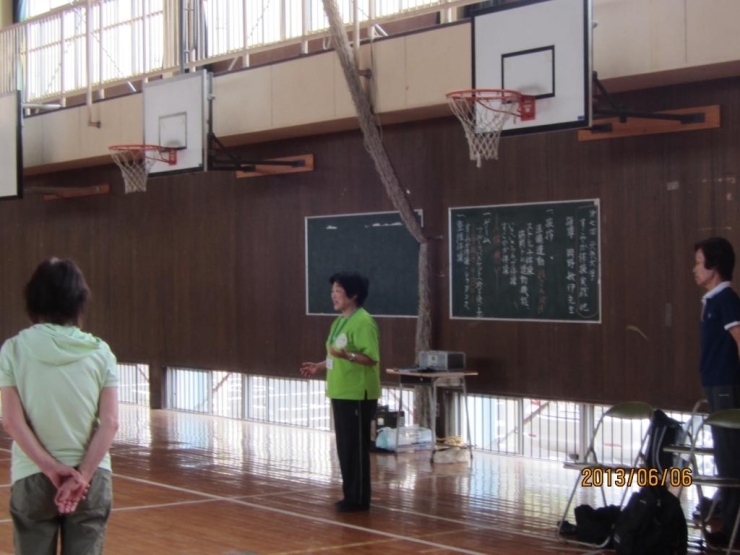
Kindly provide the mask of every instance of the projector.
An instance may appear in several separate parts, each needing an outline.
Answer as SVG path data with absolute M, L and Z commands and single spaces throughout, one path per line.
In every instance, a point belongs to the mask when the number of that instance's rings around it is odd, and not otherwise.
M 465 369 L 465 355 L 463 352 L 439 351 L 421 351 L 419 355 L 419 367 L 424 368 L 442 371 L 449 370 L 461 370 Z

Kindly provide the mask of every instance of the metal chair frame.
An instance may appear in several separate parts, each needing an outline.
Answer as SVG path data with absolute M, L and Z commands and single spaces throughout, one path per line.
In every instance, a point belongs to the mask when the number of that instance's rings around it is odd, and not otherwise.
M 689 454 L 689 460 L 692 465 L 692 484 L 697 486 L 697 490 L 701 496 L 701 486 L 707 486 L 721 488 L 740 488 L 740 479 L 719 477 L 719 476 L 698 474 L 699 469 L 696 459 L 697 454 L 713 454 L 713 451 L 697 446 L 696 443 L 705 425 L 734 430 L 740 430 L 740 408 L 733 408 L 716 411 L 706 416 L 691 438 L 691 448 Z M 726 553 L 728 554 L 738 550 L 733 549 L 737 537 L 738 527 L 740 523 L 740 510 L 735 518 L 732 532 Z M 707 537 L 707 525 L 713 515 L 718 500 L 716 496 L 706 517 L 701 519 L 701 530 L 705 541 Z
M 594 429 L 583 461 L 568 462 L 564 463 L 564 468 L 580 470 L 582 473 L 584 469 L 597 469 L 613 471 L 621 468 L 628 472 L 630 468 L 644 466 L 646 459 L 645 451 L 650 431 L 650 425 L 647 426 L 641 440 L 640 447 L 630 465 L 605 463 L 601 460 L 596 448 L 596 441 L 604 426 L 606 419 L 629 421 L 646 420 L 650 422 L 654 412 L 653 407 L 647 403 L 638 401 L 631 401 L 614 405 L 603 413 Z M 580 475 L 576 480 L 558 525 L 556 533 L 559 535 L 582 480 Z M 624 504 L 629 488 L 623 487 L 619 505 L 620 509 Z M 604 505 L 607 505 L 606 492 L 605 488 L 610 486 L 602 484 L 600 488 Z M 604 543 L 597 547 L 606 546 L 611 538 L 607 537 Z
M 688 421 L 685 426 L 685 436 L 681 444 L 669 445 L 664 447 L 663 450 L 682 460 L 681 466 L 687 466 L 693 470 L 699 468 L 697 456 L 709 456 L 713 455 L 713 448 L 698 446 L 700 431 L 704 419 L 708 416 L 708 401 L 705 399 L 700 399 L 694 404 Z M 683 482 L 676 490 L 676 496 L 680 498 L 684 487 Z M 697 484 L 697 491 L 700 499 L 704 498 L 701 485 Z M 707 410 L 700 410 L 706 408 Z

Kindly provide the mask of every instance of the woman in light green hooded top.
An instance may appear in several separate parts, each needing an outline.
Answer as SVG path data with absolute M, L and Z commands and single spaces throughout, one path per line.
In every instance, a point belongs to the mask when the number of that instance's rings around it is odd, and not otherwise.
M 0 391 L 2 395 L 3 425 L 13 440 L 11 470 L 11 492 L 10 511 L 14 525 L 15 554 L 55 554 L 61 532 L 61 554 L 102 554 L 106 526 L 112 503 L 111 468 L 109 450 L 118 426 L 117 373 L 115 357 L 106 343 L 79 328 L 80 319 L 89 297 L 89 290 L 81 272 L 72 261 L 52 258 L 40 264 L 26 286 L 24 293 L 27 313 L 34 324 L 6 341 L 0 350 Z

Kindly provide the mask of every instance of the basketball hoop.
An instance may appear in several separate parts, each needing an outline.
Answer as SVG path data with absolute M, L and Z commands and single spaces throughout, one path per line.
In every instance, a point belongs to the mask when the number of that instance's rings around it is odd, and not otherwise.
M 502 130 L 508 120 L 512 117 L 527 121 L 535 118 L 535 97 L 524 95 L 517 91 L 501 89 L 470 89 L 450 92 L 446 95 L 450 108 L 463 125 L 469 147 L 470 159 L 476 162 L 477 168 L 481 167 L 483 159 L 498 159 L 498 146 Z
M 156 145 L 142 145 L 114 145 L 109 147 L 113 159 L 122 172 L 125 188 L 125 193 L 140 192 L 146 191 L 146 183 L 150 169 L 157 160 L 172 165 L 176 164 L 177 158 L 176 149 L 167 148 Z

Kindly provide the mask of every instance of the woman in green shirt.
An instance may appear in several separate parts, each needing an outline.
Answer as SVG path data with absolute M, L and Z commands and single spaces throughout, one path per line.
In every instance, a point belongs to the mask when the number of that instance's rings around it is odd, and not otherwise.
M 343 499 L 336 503 L 336 509 L 340 512 L 365 511 L 369 509 L 371 493 L 370 480 L 370 428 L 380 395 L 379 356 L 379 336 L 377 324 L 363 306 L 369 292 L 369 280 L 358 273 L 337 273 L 330 278 L 332 303 L 335 310 L 342 314 L 332 324 L 326 344 L 327 355 L 325 360 L 317 363 L 305 361 L 301 366 L 301 375 L 311 377 L 321 370 L 326 370 L 327 396 L 331 399 L 336 435 L 336 444 L 343 482 Z

